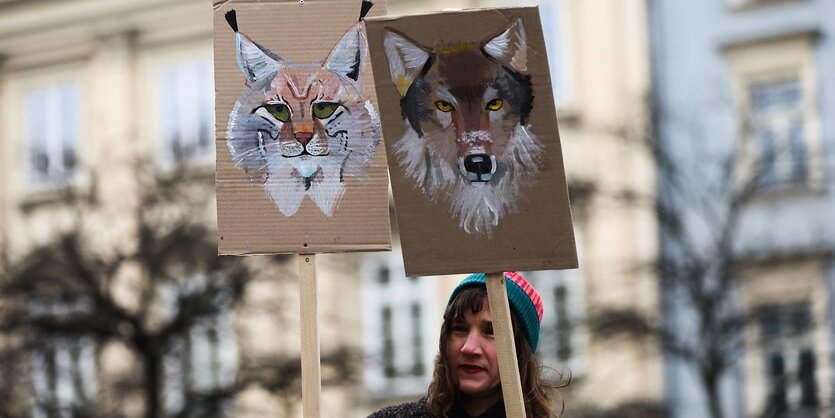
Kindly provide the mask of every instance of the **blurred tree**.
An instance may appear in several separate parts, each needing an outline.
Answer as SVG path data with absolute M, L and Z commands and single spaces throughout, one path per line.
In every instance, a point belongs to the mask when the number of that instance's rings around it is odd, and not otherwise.
M 255 357 L 245 352 L 233 352 L 231 375 L 220 357 L 229 356 L 229 347 L 217 344 L 222 338 L 234 338 L 235 331 L 230 316 L 245 301 L 247 286 L 259 277 L 269 276 L 272 281 L 288 260 L 286 256 L 247 258 L 217 256 L 216 231 L 209 221 L 214 197 L 208 177 L 195 179 L 194 171 L 176 170 L 159 175 L 157 170 L 138 169 L 136 178 L 139 194 L 134 210 L 109 222 L 105 217 L 95 185 L 87 196 L 66 195 L 61 203 L 75 212 L 73 226 L 11 262 L 3 261 L 0 280 L 0 368 L 5 376 L 19 376 L 0 381 L 0 405 L 21 405 L 17 399 L 28 391 L 30 399 L 19 411 L 5 409 L 6 416 L 81 417 L 116 417 L 140 403 L 145 417 L 230 417 L 233 398 L 241 390 L 256 384 L 280 398 L 298 399 L 300 367 L 299 354 Z M 323 370 L 338 370 L 325 378 L 324 385 L 356 381 L 357 358 L 351 348 L 339 347 L 334 353 L 323 353 Z M 113 347 L 126 348 L 130 355 L 116 354 L 121 370 L 119 378 L 101 378 L 98 368 Z M 204 341 L 205 361 L 197 362 L 190 358 L 201 349 L 194 340 L 197 334 Z M 121 236 L 117 225 L 130 225 Z M 283 274 L 279 280 L 294 281 L 290 274 Z
M 690 140 L 687 144 L 671 144 L 650 134 L 635 141 L 638 146 L 647 147 L 655 161 L 658 189 L 654 196 L 623 195 L 619 197 L 634 204 L 647 204 L 655 207 L 660 234 L 659 255 L 652 266 L 636 266 L 636 268 L 651 268 L 658 280 L 658 287 L 661 294 L 661 312 L 649 314 L 632 309 L 605 308 L 591 314 L 590 325 L 594 334 L 604 338 L 623 336 L 657 341 L 665 354 L 692 372 L 705 397 L 709 418 L 724 418 L 722 383 L 732 375 L 744 350 L 743 329 L 754 319 L 741 309 L 737 285 L 739 274 L 735 246 L 739 237 L 738 228 L 746 205 L 757 191 L 758 175 L 742 167 L 739 155 L 733 146 L 711 147 L 704 126 L 694 118 L 682 128 Z

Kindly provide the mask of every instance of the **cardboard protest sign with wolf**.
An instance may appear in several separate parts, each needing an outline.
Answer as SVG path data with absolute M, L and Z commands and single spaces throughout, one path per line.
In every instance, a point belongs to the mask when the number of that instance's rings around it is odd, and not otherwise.
M 537 8 L 509 8 L 448 12 L 414 16 L 373 18 L 366 21 L 378 98 L 383 109 L 382 124 L 386 139 L 391 179 L 407 274 L 420 275 L 491 271 L 572 268 L 578 266 L 547 59 Z
M 215 41 L 217 144 L 217 191 L 220 238 L 218 251 L 223 254 L 309 253 L 390 249 L 387 189 L 381 131 L 368 60 L 366 36 L 358 20 L 368 5 L 358 0 L 337 0 L 325 2 L 266 2 L 256 3 L 232 0 L 215 9 Z M 383 7 L 371 7 L 371 14 L 384 13 Z

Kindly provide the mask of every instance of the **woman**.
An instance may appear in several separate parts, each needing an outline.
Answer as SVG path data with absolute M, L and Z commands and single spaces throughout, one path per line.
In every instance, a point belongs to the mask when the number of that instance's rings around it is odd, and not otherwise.
M 445 311 L 433 376 L 427 396 L 415 402 L 388 407 L 373 414 L 368 418 L 505 418 L 505 413 L 489 304 L 487 296 L 485 274 L 477 273 L 466 277 L 453 291 Z M 547 394 L 557 387 L 547 383 L 542 379 L 539 361 L 534 355 L 538 343 L 543 310 L 541 298 L 532 285 L 516 272 L 506 272 L 505 276 L 507 292 L 511 308 L 511 318 L 526 412 L 529 418 L 548 418 L 557 416 L 549 402 Z

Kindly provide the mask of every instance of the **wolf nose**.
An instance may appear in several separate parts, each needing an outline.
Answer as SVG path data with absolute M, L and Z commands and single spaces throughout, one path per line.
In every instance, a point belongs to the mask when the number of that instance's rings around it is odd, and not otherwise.
M 313 132 L 305 132 L 301 131 L 303 132 L 294 132 L 294 138 L 300 143 L 304 146 L 306 146 L 313 136 Z
M 492 178 L 493 168 L 493 162 L 489 155 L 485 154 L 473 154 L 465 157 L 463 166 L 468 180 L 478 182 L 487 182 Z

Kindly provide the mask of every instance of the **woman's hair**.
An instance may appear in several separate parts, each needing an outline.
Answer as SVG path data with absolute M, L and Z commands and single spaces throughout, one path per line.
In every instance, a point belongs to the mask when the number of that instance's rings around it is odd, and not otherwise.
M 439 340 L 439 353 L 435 359 L 433 378 L 428 391 L 428 407 L 434 417 L 445 418 L 457 401 L 459 395 L 454 381 L 453 370 L 450 369 L 447 351 L 451 333 L 452 322 L 456 319 L 464 317 L 467 309 L 474 314 L 480 312 L 487 296 L 486 288 L 482 286 L 474 286 L 463 289 L 449 305 L 445 312 Z M 527 418 L 548 418 L 558 416 L 550 404 L 548 397 L 552 392 L 559 399 L 558 388 L 566 386 L 547 381 L 542 376 L 542 366 L 532 351 L 516 313 L 511 310 L 511 320 L 514 331 L 514 338 Z

